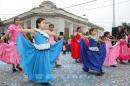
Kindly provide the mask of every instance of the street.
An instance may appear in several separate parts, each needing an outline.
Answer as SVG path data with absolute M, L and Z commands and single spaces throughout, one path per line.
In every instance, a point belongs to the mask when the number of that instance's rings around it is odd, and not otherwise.
M 97 76 L 87 73 L 85 73 L 82 69 L 82 64 L 80 63 L 75 63 L 75 61 L 71 58 L 70 54 L 65 54 L 67 55 L 60 55 L 60 63 L 62 64 L 61 68 L 54 68 L 53 72 L 56 79 L 55 81 L 51 83 L 52 85 L 53 86 L 130 86 L 130 64 L 126 64 L 124 65 L 118 64 L 118 67 L 114 68 L 106 67 L 104 67 L 105 74 L 102 76 Z M 28 82 L 27 76 L 22 73 L 16 72 L 18 73 L 12 73 L 11 68 L 12 68 L 11 65 L 3 64 L 0 61 L 0 86 L 41 86 L 41 85 L 34 83 Z

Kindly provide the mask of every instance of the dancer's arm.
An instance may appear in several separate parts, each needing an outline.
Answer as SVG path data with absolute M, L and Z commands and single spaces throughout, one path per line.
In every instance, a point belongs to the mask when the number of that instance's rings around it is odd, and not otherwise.
M 35 30 L 33 29 L 20 29 L 19 32 L 27 33 L 31 33 L 34 34 L 35 32 Z
M 45 30 L 43 31 L 49 35 L 51 35 L 51 32 L 49 30 Z M 58 38 L 58 35 L 57 34 L 53 32 L 54 36 L 57 42 Z
M 58 40 L 59 35 L 55 33 L 54 32 L 54 37 L 55 41 L 59 41 Z
M 8 30 L 5 34 L 5 36 L 4 34 L 1 38 L 1 40 L 5 40 L 3 39 L 6 38 L 10 33 Z
M 105 40 L 100 38 L 98 38 L 98 41 L 101 42 L 105 42 Z
M 91 37 L 89 36 L 83 36 L 84 39 L 89 39 Z

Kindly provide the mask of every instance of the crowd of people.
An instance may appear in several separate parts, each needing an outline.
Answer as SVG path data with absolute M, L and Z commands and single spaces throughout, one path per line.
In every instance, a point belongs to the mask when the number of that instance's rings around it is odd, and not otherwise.
M 50 24 L 46 30 L 45 27 L 46 20 L 42 18 L 38 18 L 36 21 L 36 28 L 28 29 L 23 29 L 23 28 L 20 24 L 20 20 L 19 16 L 14 18 L 14 23 L 9 25 L 8 29 L 7 29 L 6 33 L 1 36 L 0 45 L 0 60 L 8 64 L 12 64 L 12 69 L 13 73 L 17 71 L 24 71 L 24 72 L 28 77 L 29 81 L 33 82 L 40 83 L 46 86 L 49 86 L 51 82 L 55 79 L 52 73 L 53 68 L 56 67 L 61 67 L 61 65 L 57 63 L 60 59 L 60 54 L 62 50 L 64 55 L 66 52 L 70 52 L 71 50 L 71 57 L 77 62 L 75 63 L 79 63 L 83 64 L 83 69 L 85 72 L 89 72 L 94 74 L 98 76 L 102 76 L 104 73 L 103 69 L 103 65 L 106 66 L 113 67 L 117 67 L 119 61 L 121 64 L 125 64 L 126 62 L 130 62 L 130 36 L 127 30 L 127 28 L 123 27 L 122 28 L 117 38 L 115 40 L 114 38 L 110 36 L 110 32 L 104 32 L 103 36 L 97 37 L 96 38 L 97 29 L 95 28 L 91 28 L 88 32 L 84 33 L 81 32 L 82 27 L 77 27 L 76 31 L 71 37 L 68 41 L 68 42 L 54 32 L 54 24 Z M 5 40 L 5 38 L 7 38 L 10 40 Z
M 120 62 L 121 64 L 125 64 L 130 62 L 130 44 L 129 39 L 130 41 L 130 36 L 128 32 L 126 27 L 122 27 L 120 30 L 118 36 L 117 34 L 117 38 L 110 36 L 110 32 L 106 31 L 103 35 L 97 38 L 96 37 L 96 28 L 91 28 L 88 33 L 87 31 L 86 34 L 82 34 L 80 29 L 82 28 L 78 27 L 77 30 L 77 31 L 73 36 L 71 40 L 71 49 L 72 53 L 71 55 L 76 62 L 78 63 L 82 63 L 83 65 L 83 70 L 87 72 L 94 72 L 96 75 L 100 76 L 104 74 L 104 72 L 102 68 L 102 66 L 115 67 L 119 66 L 118 65 L 117 62 Z

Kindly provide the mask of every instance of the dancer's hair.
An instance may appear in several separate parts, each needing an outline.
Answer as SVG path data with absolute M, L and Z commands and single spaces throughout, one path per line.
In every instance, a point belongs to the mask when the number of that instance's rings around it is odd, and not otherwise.
M 36 28 L 39 28 L 38 24 L 42 22 L 42 21 L 46 19 L 43 18 L 38 18 L 36 21 Z
M 119 33 L 118 39 L 120 39 L 124 37 L 126 37 L 124 36 L 128 34 L 124 31 L 128 28 L 122 27 Z
M 78 32 L 79 29 L 81 29 L 81 27 L 77 27 L 76 31 Z
M 104 37 L 105 37 L 109 34 L 111 33 L 107 31 L 105 32 L 104 33 Z
M 13 21 L 15 24 L 16 19 L 21 19 L 21 18 L 17 16 L 13 18 L 15 19 Z
M 50 27 L 52 26 L 54 29 L 54 24 L 49 24 L 49 28 Z
M 97 29 L 95 28 L 91 28 L 89 31 L 90 36 L 91 35 L 93 30 Z
M 89 35 L 89 32 L 86 32 L 86 35 Z

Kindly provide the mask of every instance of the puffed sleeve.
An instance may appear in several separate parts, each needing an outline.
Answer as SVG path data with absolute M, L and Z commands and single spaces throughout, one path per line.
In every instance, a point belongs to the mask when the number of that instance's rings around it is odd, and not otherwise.
M 8 32 L 12 33 L 14 29 L 14 25 L 10 25 L 7 30 Z

